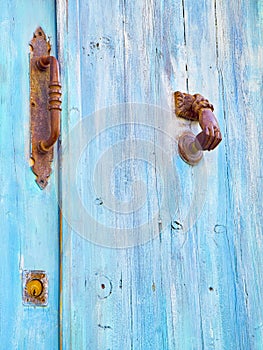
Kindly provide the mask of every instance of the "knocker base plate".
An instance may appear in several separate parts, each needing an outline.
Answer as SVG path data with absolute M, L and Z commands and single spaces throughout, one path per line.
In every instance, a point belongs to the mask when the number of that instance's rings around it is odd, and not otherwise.
M 36 65 L 36 61 L 42 56 L 49 56 L 51 48 L 49 41 L 47 41 L 46 36 L 42 29 L 39 27 L 35 32 L 30 44 L 31 49 L 30 58 L 30 111 L 31 119 L 30 123 L 31 133 L 31 150 L 32 170 L 36 176 L 36 181 L 39 187 L 43 189 L 47 186 L 49 177 L 51 173 L 51 166 L 53 158 L 53 149 L 49 150 L 46 154 L 39 152 L 38 148 L 40 140 L 47 139 L 50 133 L 50 121 L 48 107 L 49 72 L 49 68 L 45 71 L 40 71 Z
M 196 138 L 194 134 L 190 132 L 187 132 L 180 136 L 178 143 L 178 149 L 180 157 L 187 163 L 190 165 L 195 165 L 199 163 L 203 156 L 203 152 L 199 150 L 195 152 L 192 151 L 192 145 L 195 141 L 195 137 Z

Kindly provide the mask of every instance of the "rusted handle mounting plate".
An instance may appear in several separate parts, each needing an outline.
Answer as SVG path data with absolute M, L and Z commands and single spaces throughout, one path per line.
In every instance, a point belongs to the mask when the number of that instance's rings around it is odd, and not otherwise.
M 36 61 L 42 56 L 49 56 L 51 48 L 49 41 L 47 41 L 44 31 L 39 27 L 35 32 L 33 38 L 30 43 L 31 50 L 30 59 L 30 103 L 31 125 L 31 148 L 32 170 L 36 176 L 36 181 L 40 188 L 43 189 L 47 186 L 49 177 L 52 171 L 51 166 L 53 158 L 53 147 L 46 153 L 39 152 L 38 146 L 40 141 L 48 139 L 51 128 L 51 123 L 48 108 L 48 97 L 50 73 L 48 68 L 46 71 L 41 71 L 37 68 Z

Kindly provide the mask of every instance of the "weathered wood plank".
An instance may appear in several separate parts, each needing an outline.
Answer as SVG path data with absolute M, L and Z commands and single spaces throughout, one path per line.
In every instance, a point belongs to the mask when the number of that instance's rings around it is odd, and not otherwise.
M 258 214 L 262 207 L 262 194 L 257 192 L 262 188 L 262 146 L 259 141 L 262 136 L 262 128 L 260 118 L 262 103 L 259 97 L 262 93 L 262 72 L 259 71 L 262 60 L 262 1 L 244 1 L 228 6 L 220 1 L 217 9 L 219 28 L 225 28 L 218 33 L 219 58 L 218 67 L 220 74 L 220 86 L 226 123 L 226 149 L 227 172 L 226 176 L 227 202 L 226 220 L 229 240 L 231 244 L 231 262 L 235 284 L 236 310 L 237 342 L 241 348 L 260 348 L 262 343 L 262 331 L 259 326 L 262 322 L 262 298 L 259 291 L 262 287 L 260 276 L 260 269 L 262 265 L 261 247 L 262 243 L 262 216 Z M 226 64 L 226 58 L 231 61 L 231 65 Z
M 64 83 L 68 86 L 65 110 L 63 114 L 64 142 L 69 151 L 65 151 L 63 164 L 64 256 L 63 324 L 64 328 L 64 348 L 153 349 L 259 349 L 262 342 L 262 310 L 260 268 L 262 264 L 261 258 L 262 222 L 261 212 L 262 202 L 262 157 L 261 146 L 262 74 L 259 67 L 262 60 L 262 1 L 256 1 L 148 1 L 131 2 L 58 1 L 58 23 L 59 49 Z M 174 166 L 165 163 L 165 153 L 159 156 L 159 147 L 171 155 L 177 146 L 171 137 L 177 138 L 191 123 L 175 119 L 173 112 L 172 93 L 176 90 L 200 92 L 213 103 L 223 132 L 224 140 L 217 150 L 205 155 L 205 160 L 193 169 L 174 156 Z M 120 242 L 117 231 L 110 242 L 105 234 L 105 245 L 99 240 L 103 223 L 111 234 L 111 228 L 126 225 L 135 229 L 146 217 L 149 222 L 149 234 L 154 238 L 143 245 L 135 244 L 125 249 L 114 249 Z M 131 184 L 140 178 L 147 188 L 145 211 L 134 211 L 131 217 L 119 214 L 136 191 Z M 128 109 L 121 114 L 109 106 L 126 102 L 153 104 L 164 108 L 162 122 L 156 109 L 149 116 L 141 105 L 141 116 L 133 104 L 134 120 Z M 166 224 L 165 213 L 159 210 L 160 225 L 150 224 L 155 203 L 160 203 L 166 190 L 171 194 L 167 201 L 170 206 L 167 210 L 170 225 L 160 233 L 161 226 Z M 172 184 L 163 171 L 159 177 L 157 169 L 160 164 L 169 166 L 178 178 Z M 109 203 L 105 192 L 107 185 L 122 203 L 119 208 L 116 199 Z M 74 187 L 77 189 L 86 211 L 81 211 Z M 110 164 L 115 165 L 115 177 L 111 178 Z M 142 164 L 133 160 L 139 155 L 146 162 Z M 88 213 L 95 218 L 96 225 L 90 223 Z M 140 182 L 137 192 L 144 194 L 143 186 Z M 136 126 L 131 122 L 138 121 L 147 125 Z M 67 165 L 69 158 L 74 162 L 74 167 Z M 159 129 L 166 132 L 165 136 L 159 136 Z M 99 163 L 99 170 L 94 179 L 94 172 Z M 102 112 L 92 114 L 102 108 L 107 108 Z M 125 138 L 136 142 L 124 143 Z M 97 185 L 94 191 L 89 184 Z M 111 206 L 112 211 L 107 211 L 107 205 Z M 189 215 L 190 207 L 194 218 Z M 192 220 L 194 225 L 188 230 Z
M 30 157 L 29 110 L 29 43 L 36 28 L 41 25 L 51 39 L 54 53 L 56 40 L 55 31 L 55 7 L 53 1 L 9 1 L 1 4 L 0 23 L 1 32 L 0 41 L 0 116 L 0 137 L 1 167 L 0 172 L 1 186 L 0 216 L 2 237 L 0 245 L 1 252 L 0 275 L 1 286 L 0 295 L 0 330 L 1 348 L 24 349 L 56 349 L 58 344 L 58 207 L 55 192 L 54 176 L 45 192 L 40 190 L 34 180 L 34 176 L 30 169 L 29 162 Z M 23 269 L 42 269 L 47 271 L 49 278 L 49 306 L 44 308 L 26 307 L 22 305 L 22 285 L 21 274 Z

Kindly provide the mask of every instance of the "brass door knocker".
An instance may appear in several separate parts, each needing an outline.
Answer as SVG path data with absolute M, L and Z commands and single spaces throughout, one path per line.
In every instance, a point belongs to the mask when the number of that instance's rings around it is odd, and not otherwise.
M 174 93 L 175 101 L 175 111 L 177 116 L 189 120 L 198 121 L 203 131 L 196 136 L 191 132 L 189 131 L 180 136 L 178 144 L 179 154 L 184 161 L 191 165 L 196 165 L 201 159 L 203 155 L 203 151 L 210 151 L 216 148 L 221 141 L 222 137 L 218 123 L 218 122 L 213 112 L 214 110 L 213 105 L 206 99 L 202 95 L 198 94 L 193 95 L 177 91 Z

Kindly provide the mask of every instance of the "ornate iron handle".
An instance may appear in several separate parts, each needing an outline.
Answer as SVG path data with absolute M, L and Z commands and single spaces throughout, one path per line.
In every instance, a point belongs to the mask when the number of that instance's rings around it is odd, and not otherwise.
M 36 182 L 42 190 L 47 186 L 52 169 L 52 164 L 54 151 L 53 147 L 59 136 L 60 132 L 61 96 L 61 87 L 58 61 L 55 57 L 50 56 L 51 46 L 42 28 L 38 27 L 35 31 L 30 42 L 30 119 L 31 163 L 32 170 L 36 176 Z M 47 99 L 49 101 L 47 106 Z
M 211 151 L 218 146 L 222 139 L 222 137 L 218 123 L 218 122 L 213 112 L 214 110 L 213 105 L 209 103 L 209 101 L 199 94 L 192 95 L 178 91 L 174 93 L 175 101 L 175 111 L 178 117 L 181 117 L 188 120 L 198 121 L 203 131 L 196 136 L 191 132 L 186 132 L 180 136 L 178 144 L 179 154 L 184 161 L 191 165 L 197 164 L 201 159 L 205 150 Z
M 48 108 L 50 112 L 51 124 L 51 129 L 49 138 L 45 140 L 41 140 L 39 143 L 38 148 L 41 153 L 47 153 L 53 146 L 56 142 L 60 134 L 60 124 L 61 102 L 61 87 L 59 70 L 59 66 L 58 62 L 56 58 L 52 56 L 42 56 L 35 62 L 39 70 L 44 71 L 50 66 L 50 72 L 49 95 L 49 106 Z

